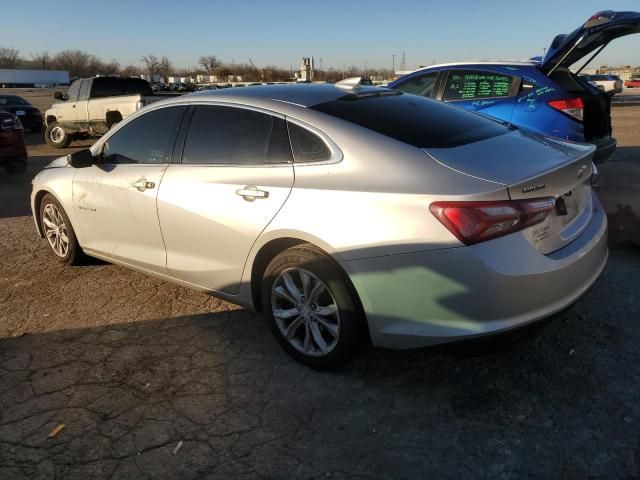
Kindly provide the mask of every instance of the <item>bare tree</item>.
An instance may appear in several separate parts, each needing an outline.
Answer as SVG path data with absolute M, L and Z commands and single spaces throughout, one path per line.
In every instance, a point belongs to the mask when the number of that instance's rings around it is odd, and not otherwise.
M 164 56 L 160 59 L 159 65 L 158 72 L 161 76 L 166 77 L 170 75 L 172 73 L 173 67 L 168 57 Z
M 45 51 L 33 53 L 31 57 L 34 62 L 40 66 L 40 68 L 45 70 L 50 68 L 51 58 L 48 52 L 49 51 Z
M 134 65 L 130 65 L 122 69 L 120 73 L 124 76 L 127 76 L 132 77 L 140 75 L 141 72 L 139 67 Z
M 145 65 L 148 74 L 152 76 L 159 74 L 160 64 L 160 60 L 156 55 L 148 54 L 150 55 L 143 56 L 141 60 Z
M 57 68 L 69 71 L 70 76 L 78 78 L 90 76 L 98 72 L 95 72 L 96 64 L 96 57 L 86 52 L 79 50 L 65 50 L 55 55 L 52 62 Z
M 198 64 L 202 66 L 208 75 L 212 75 L 215 69 L 216 69 L 222 64 L 215 55 L 210 55 L 206 56 L 199 56 Z
M 11 48 L 0 47 L 0 68 L 16 68 L 20 60 L 19 57 L 19 50 Z

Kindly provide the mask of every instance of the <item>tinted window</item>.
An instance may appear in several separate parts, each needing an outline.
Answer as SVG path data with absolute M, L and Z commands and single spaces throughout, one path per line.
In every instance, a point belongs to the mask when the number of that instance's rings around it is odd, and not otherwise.
M 505 75 L 488 72 L 478 71 L 452 70 L 449 74 L 445 88 L 444 97 L 445 100 L 466 100 L 501 97 L 506 97 L 510 95 L 510 89 L 512 77 Z
M 438 72 L 431 72 L 423 75 L 417 76 L 409 79 L 403 83 L 393 88 L 407 93 L 429 97 L 433 90 L 438 76 Z
M 403 142 L 421 148 L 436 148 L 458 146 L 507 133 L 509 129 L 496 121 L 490 120 L 484 117 L 434 100 L 408 95 L 400 95 L 350 99 L 342 99 L 320 104 L 311 108 L 348 121 Z
M 240 108 L 213 106 L 197 106 L 194 111 L 183 152 L 182 163 L 194 164 L 260 165 L 265 164 L 291 162 L 291 154 L 285 121 L 267 114 Z
M 135 94 L 148 95 L 152 95 L 153 93 L 149 84 L 146 80 L 133 78 L 124 79 L 124 94 L 127 95 Z
M 88 80 L 83 80 L 81 86 L 80 91 L 79 100 L 87 100 L 89 97 L 89 91 L 91 84 L 91 80 L 86 79 Z
M 72 101 L 77 101 L 79 93 L 81 81 L 79 80 L 72 83 L 67 92 L 67 100 Z
M 124 126 L 105 142 L 103 152 L 104 162 L 111 164 L 160 164 L 170 162 L 175 136 L 177 132 L 179 119 L 185 107 L 169 107 L 152 111 L 141 116 Z
M 105 97 L 123 95 L 123 79 L 107 77 L 94 78 L 91 91 L 91 98 L 101 98 Z
M 2 95 L 1 97 L 0 95 L 0 106 L 11 105 L 31 106 L 29 105 L 31 104 L 21 97 L 12 95 L 6 96 Z
M 288 123 L 289 134 L 291 139 L 291 144 L 295 162 L 308 162 L 328 160 L 331 156 L 331 152 L 323 140 L 315 134 L 304 128 L 292 123 Z

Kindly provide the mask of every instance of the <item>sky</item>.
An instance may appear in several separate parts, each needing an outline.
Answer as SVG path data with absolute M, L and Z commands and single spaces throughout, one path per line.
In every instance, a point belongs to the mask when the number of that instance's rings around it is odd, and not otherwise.
M 523 59 L 542 54 L 557 33 L 568 33 L 582 24 L 594 13 L 601 10 L 640 10 L 640 0 L 538 0 L 526 3 L 516 0 L 393 1 L 277 0 L 263 1 L 231 0 L 172 0 L 104 0 L 97 2 L 66 0 L 55 2 L 39 0 L 20 1 L 0 0 L 0 17 L 3 26 L 0 35 L 0 47 L 12 47 L 20 50 L 21 56 L 29 58 L 30 53 L 46 50 L 51 54 L 67 49 L 81 49 L 106 60 L 116 59 L 123 67 L 130 64 L 139 65 L 141 57 L 148 54 L 167 55 L 176 68 L 195 67 L 199 56 L 213 54 L 225 62 L 248 63 L 250 58 L 259 67 L 270 65 L 298 69 L 302 56 L 314 56 L 318 68 L 322 57 L 323 69 L 355 65 L 359 68 L 391 68 L 395 54 L 395 68 L 399 69 L 403 51 L 406 59 L 406 69 L 437 63 L 467 60 Z M 606 48 L 595 63 L 613 65 L 640 64 L 640 35 L 633 35 L 616 40 Z

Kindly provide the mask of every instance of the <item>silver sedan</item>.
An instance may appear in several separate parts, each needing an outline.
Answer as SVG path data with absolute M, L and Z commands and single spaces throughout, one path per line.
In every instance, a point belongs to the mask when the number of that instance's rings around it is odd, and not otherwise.
M 294 358 L 316 369 L 340 366 L 368 339 L 376 346 L 404 349 L 455 341 L 515 328 L 548 316 L 577 300 L 596 280 L 607 262 L 606 216 L 591 187 L 593 147 L 542 137 L 441 103 L 388 89 L 348 85 L 277 85 L 201 92 L 150 105 L 114 127 L 90 149 L 57 159 L 34 178 L 31 201 L 36 228 L 59 260 L 73 265 L 85 254 L 228 299 L 248 308 L 264 312 L 278 341 Z

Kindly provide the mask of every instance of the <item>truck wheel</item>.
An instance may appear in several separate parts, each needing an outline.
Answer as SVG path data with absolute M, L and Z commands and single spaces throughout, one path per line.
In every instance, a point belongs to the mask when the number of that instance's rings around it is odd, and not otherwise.
M 51 122 L 47 127 L 45 133 L 45 139 L 47 144 L 54 147 L 58 148 L 62 148 L 66 147 L 70 144 L 71 140 L 69 133 L 64 130 L 57 122 Z

